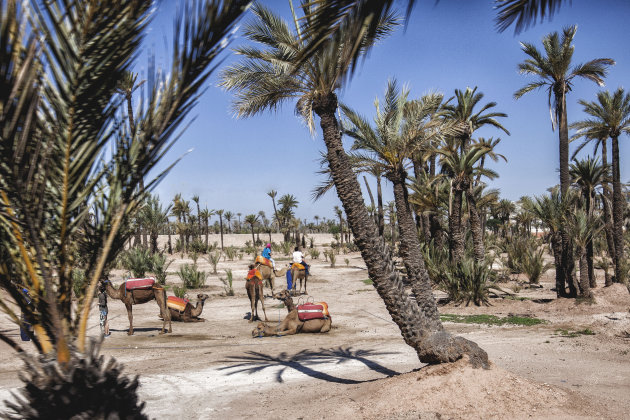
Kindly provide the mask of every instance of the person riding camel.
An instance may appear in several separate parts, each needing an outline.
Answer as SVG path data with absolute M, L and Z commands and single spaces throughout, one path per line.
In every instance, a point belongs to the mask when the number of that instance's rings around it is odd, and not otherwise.
M 305 267 L 306 274 L 309 274 L 309 265 L 305 262 L 304 258 L 304 254 L 298 249 L 300 248 L 296 246 L 293 253 L 293 263 L 301 264 Z
M 261 256 L 271 261 L 273 272 L 274 270 L 274 274 L 276 270 L 275 266 L 275 262 L 273 258 L 271 258 L 271 244 L 269 243 L 267 243 L 261 254 Z

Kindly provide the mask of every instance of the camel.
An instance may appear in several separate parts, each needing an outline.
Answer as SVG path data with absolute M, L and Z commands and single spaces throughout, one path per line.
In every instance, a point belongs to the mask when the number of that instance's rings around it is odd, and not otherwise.
M 291 335 L 301 333 L 325 333 L 330 331 L 332 323 L 331 317 L 324 319 L 313 319 L 305 321 L 301 321 L 298 316 L 297 308 L 294 304 L 289 291 L 286 290 L 278 294 L 274 294 L 274 298 L 282 300 L 287 308 L 288 314 L 280 324 L 276 326 L 270 326 L 260 321 L 257 326 L 252 332 L 252 337 L 273 336 L 278 336 Z
M 297 291 L 301 293 L 302 285 L 302 279 L 304 283 L 304 294 L 308 294 L 306 288 L 307 281 L 308 275 L 305 269 L 301 269 L 295 268 L 291 264 L 291 272 L 293 284 L 293 293 L 295 296 L 296 287 L 298 278 L 300 281 L 300 287 Z
M 184 311 L 179 311 L 175 309 L 169 307 L 170 314 L 173 321 L 186 322 L 203 322 L 206 320 L 199 317 L 203 309 L 205 301 L 210 296 L 206 294 L 198 294 L 197 297 L 198 301 L 194 308 L 189 301 L 186 305 Z
M 132 306 L 136 304 L 143 304 L 155 299 L 160 309 L 160 313 L 163 320 L 163 325 L 160 334 L 164 334 L 167 321 L 169 325 L 168 332 L 172 333 L 171 322 L 171 314 L 166 305 L 166 292 L 164 288 L 156 284 L 152 288 L 148 289 L 125 290 L 125 283 L 121 284 L 118 289 L 114 288 L 109 280 L 105 280 L 107 294 L 110 298 L 120 300 L 125 304 L 129 320 L 129 328 L 128 335 L 133 335 L 133 323 Z
M 253 322 L 254 318 L 260 319 L 257 312 L 258 301 L 260 300 L 262 307 L 264 313 L 265 321 L 268 321 L 265 308 L 264 302 L 263 281 L 256 277 L 250 279 L 246 279 L 245 285 L 247 292 L 251 305 L 251 311 L 249 321 L 250 323 Z
M 275 287 L 275 278 L 280 277 L 285 275 L 288 269 L 286 267 L 279 271 L 274 272 L 271 267 L 261 264 L 256 264 L 256 268 L 260 271 L 263 281 L 267 280 L 271 288 L 273 294 Z

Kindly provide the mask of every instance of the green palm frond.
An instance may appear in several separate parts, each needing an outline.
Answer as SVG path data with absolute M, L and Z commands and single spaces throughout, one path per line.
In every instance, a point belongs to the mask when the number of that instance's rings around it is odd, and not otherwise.
M 515 26 L 515 33 L 519 33 L 534 24 L 538 18 L 542 21 L 547 17 L 549 21 L 560 7 L 565 0 L 495 0 L 495 4 L 494 8 L 498 11 L 495 20 L 495 24 L 498 31 L 503 32 L 514 23 Z

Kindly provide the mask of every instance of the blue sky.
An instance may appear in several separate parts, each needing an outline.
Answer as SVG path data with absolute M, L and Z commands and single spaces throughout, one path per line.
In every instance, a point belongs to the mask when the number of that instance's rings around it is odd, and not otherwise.
M 501 176 L 488 184 L 499 189 L 503 198 L 516 200 L 525 195 L 539 195 L 558 182 L 558 134 L 551 129 L 546 91 L 531 92 L 517 101 L 512 98 L 515 91 L 533 79 L 518 74 L 517 65 L 526 58 L 520 49 L 519 41 L 531 42 L 541 49 L 541 37 L 568 25 L 579 24 L 575 40 L 574 64 L 597 58 L 612 58 L 618 63 L 610 69 L 604 89 L 612 91 L 625 84 L 630 74 L 630 51 L 626 24 L 630 19 L 630 0 L 573 0 L 572 5 L 565 4 L 551 22 L 540 23 L 517 36 L 510 30 L 500 34 L 494 30 L 495 13 L 489 0 L 427 0 L 417 2 L 406 30 L 400 29 L 373 49 L 344 90 L 339 94 L 340 100 L 369 118 L 375 113 L 373 103 L 376 96 L 382 97 L 388 78 L 394 77 L 411 88 L 411 99 L 436 89 L 450 98 L 456 88 L 476 87 L 485 95 L 481 103 L 498 102 L 494 110 L 509 114 L 500 121 L 510 132 L 510 136 L 495 129 L 480 129 L 476 136 L 502 138 L 496 152 L 505 155 L 508 161 L 491 165 Z M 317 175 L 319 152 L 325 148 L 319 131 L 314 138 L 294 112 L 294 103 L 287 103 L 278 113 L 267 113 L 248 119 L 236 119 L 230 109 L 232 95 L 217 87 L 217 73 L 212 78 L 209 86 L 193 114 L 196 118 L 164 160 L 164 165 L 193 148 L 156 189 L 162 200 L 170 200 L 178 191 L 187 199 L 199 194 L 201 204 L 211 209 L 223 209 L 244 215 L 262 210 L 269 216 L 274 212 L 267 192 L 274 188 L 280 195 L 291 193 L 300 201 L 295 215 L 311 220 L 315 216 L 334 218 L 334 205 L 340 205 L 334 190 L 315 203 L 311 197 L 312 190 L 323 180 Z M 157 67 L 166 67 L 176 2 L 163 1 L 157 10 L 144 45 L 155 50 Z M 576 80 L 567 100 L 569 123 L 585 118 L 577 101 L 581 99 L 593 101 L 600 88 L 588 80 Z M 628 158 L 630 138 L 626 136 L 620 138 L 621 171 L 622 181 L 630 181 Z M 264 1 L 267 6 L 288 17 L 288 0 Z M 141 55 L 134 70 L 142 74 L 146 69 L 146 57 Z M 391 185 L 386 182 L 384 198 L 392 201 Z M 225 54 L 226 65 L 236 59 L 233 54 Z M 245 42 L 239 35 L 230 46 Z M 586 147 L 581 156 L 592 153 L 592 147 Z M 571 144 L 571 153 L 577 145 Z

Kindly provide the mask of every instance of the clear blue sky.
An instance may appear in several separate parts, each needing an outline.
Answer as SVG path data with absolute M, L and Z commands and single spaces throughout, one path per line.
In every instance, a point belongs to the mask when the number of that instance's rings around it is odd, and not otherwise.
M 436 89 L 451 97 L 456 88 L 475 87 L 485 94 L 482 103 L 493 101 L 499 104 L 493 109 L 509 114 L 501 122 L 511 133 L 511 137 L 495 129 L 479 130 L 477 136 L 503 138 L 497 150 L 509 160 L 492 165 L 501 177 L 489 183 L 491 187 L 500 189 L 502 198 L 516 200 L 525 195 L 539 195 L 558 182 L 558 135 L 551 128 L 546 91 L 531 92 L 517 101 L 512 98 L 515 91 L 533 79 L 518 74 L 516 65 L 526 58 L 520 49 L 519 41 L 530 42 L 541 48 L 541 37 L 567 25 L 578 24 L 575 44 L 574 64 L 597 58 L 613 58 L 618 63 L 611 68 L 604 88 L 613 91 L 619 86 L 630 87 L 626 82 L 630 76 L 630 53 L 627 23 L 630 19 L 630 0 L 573 0 L 572 5 L 565 4 L 551 22 L 540 23 L 519 35 L 510 30 L 500 34 L 494 30 L 495 13 L 490 0 L 426 0 L 418 2 L 405 32 L 402 28 L 374 48 L 348 85 L 339 95 L 342 101 L 371 119 L 374 112 L 373 101 L 376 96 L 382 97 L 388 78 L 394 77 L 411 87 L 411 99 Z M 319 131 L 313 138 L 294 112 L 294 103 L 288 103 L 279 113 L 268 113 L 248 119 L 236 120 L 230 111 L 231 95 L 217 87 L 217 73 L 193 114 L 197 117 L 163 162 L 171 162 L 187 150 L 194 148 L 156 189 L 162 200 L 170 200 L 178 191 L 187 199 L 199 194 L 201 204 L 211 209 L 223 209 L 244 215 L 262 210 L 270 217 L 273 213 L 271 201 L 266 193 L 274 188 L 280 196 L 289 192 L 299 200 L 296 216 L 310 220 L 315 216 L 334 218 L 333 206 L 340 204 L 333 190 L 315 203 L 311 198 L 312 189 L 323 179 L 317 175 L 319 152 L 325 148 Z M 172 23 L 176 2 L 164 1 L 158 8 L 144 45 L 155 49 L 157 66 L 165 67 L 169 57 Z M 569 122 L 585 118 L 577 99 L 594 100 L 599 87 L 588 80 L 576 80 L 567 100 Z M 624 135 L 621 139 L 622 181 L 630 181 L 628 158 L 630 138 Z M 288 0 L 274 0 L 263 2 L 286 17 L 289 13 Z M 141 55 L 135 70 L 141 73 L 146 70 L 146 57 Z M 385 200 L 392 200 L 391 184 L 385 183 Z M 231 63 L 236 56 L 226 53 L 225 63 Z M 239 35 L 231 46 L 245 41 Z M 592 153 L 592 147 L 586 147 L 582 156 Z

